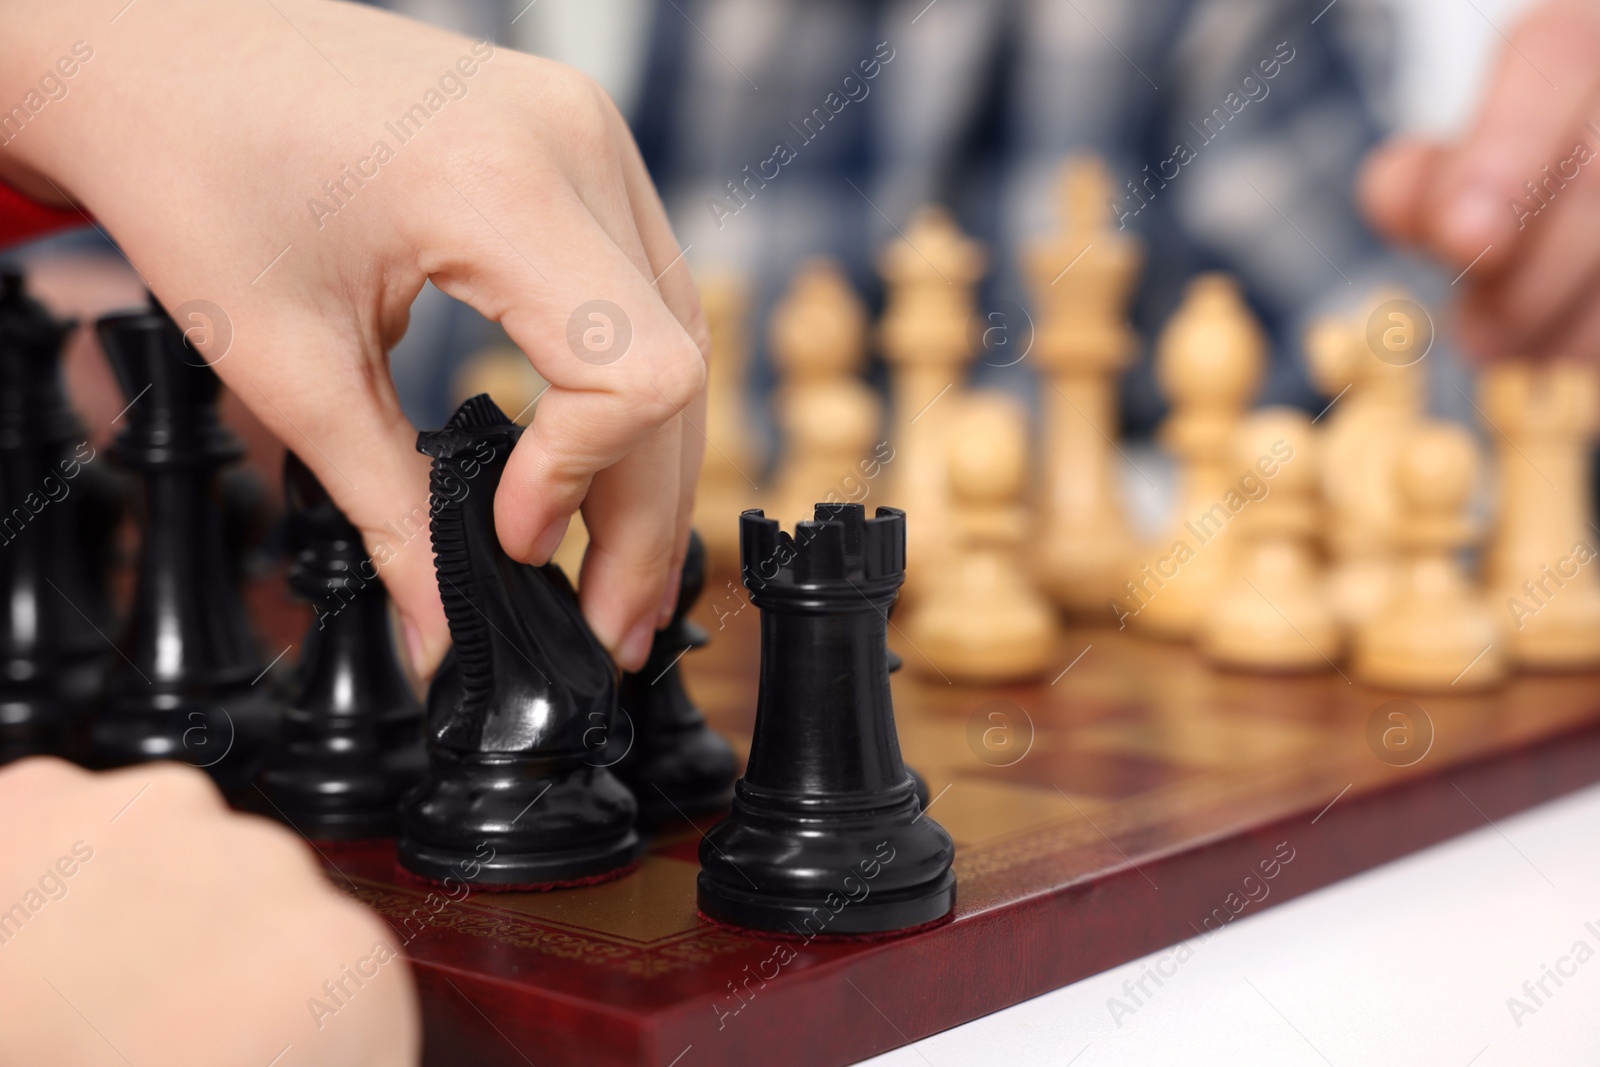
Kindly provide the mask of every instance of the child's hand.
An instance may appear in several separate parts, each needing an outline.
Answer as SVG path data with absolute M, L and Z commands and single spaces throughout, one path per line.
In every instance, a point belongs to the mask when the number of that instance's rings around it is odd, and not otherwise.
M 1465 293 L 1459 332 L 1468 349 L 1479 356 L 1548 357 L 1594 359 L 1600 345 L 1600 217 L 1600 132 L 1594 121 L 1600 101 L 1600 8 L 1587 0 L 1547 0 L 1524 14 L 1508 39 L 1467 133 L 1449 144 L 1398 137 L 1373 154 L 1363 173 L 1362 201 L 1375 226 L 1389 238 L 1423 247 L 1448 265 L 1456 290 Z
M 172 763 L 94 775 L 60 761 L 35 758 L 0 769 L 0 1003 L 0 1066 L 162 1064 L 171 1067 L 254 1067 L 279 1062 L 307 1067 L 396 1067 L 417 1062 L 421 1037 L 415 994 L 399 940 L 387 925 L 330 886 L 303 841 L 266 820 L 229 813 L 204 774 Z
M 45 200 L 75 199 L 114 236 L 164 304 L 184 321 L 230 387 L 307 462 L 360 529 L 402 614 L 417 669 L 431 673 L 448 641 L 426 537 L 407 535 L 427 520 L 427 464 L 394 395 L 385 354 L 405 330 L 409 305 L 427 279 L 501 323 L 551 385 L 509 464 L 496 499 L 497 530 L 508 553 L 536 563 L 547 560 L 580 502 L 592 540 L 580 580 L 585 614 L 623 667 L 642 665 L 655 627 L 670 617 L 702 448 L 705 327 L 688 272 L 628 130 L 608 97 L 588 79 L 562 65 L 472 41 L 366 7 L 318 0 L 219 5 L 215 0 L 55 0 L 0 12 L 0 108 L 32 98 L 40 108 L 0 123 L 0 177 Z

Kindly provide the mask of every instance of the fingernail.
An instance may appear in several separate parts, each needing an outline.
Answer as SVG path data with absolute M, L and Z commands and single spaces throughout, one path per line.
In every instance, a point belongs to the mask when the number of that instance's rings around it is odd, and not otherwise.
M 1497 237 L 1508 215 L 1500 196 L 1485 184 L 1470 184 L 1455 196 L 1443 219 L 1445 236 L 1467 254 L 1475 254 Z
M 563 541 L 572 517 L 568 514 L 550 525 L 534 540 L 531 552 L 531 562 L 538 566 L 548 562 Z
M 641 667 L 648 655 L 655 631 L 652 618 L 645 618 L 636 623 L 623 640 L 618 650 L 617 657 L 619 666 L 628 671 L 634 671 Z

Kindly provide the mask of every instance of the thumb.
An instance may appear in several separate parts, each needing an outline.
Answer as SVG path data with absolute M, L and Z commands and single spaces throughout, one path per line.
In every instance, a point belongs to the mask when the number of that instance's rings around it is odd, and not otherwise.
M 1424 201 L 1441 168 L 1444 152 L 1440 146 L 1414 138 L 1397 137 L 1376 148 L 1362 164 L 1358 181 L 1358 198 L 1363 211 L 1370 223 L 1387 239 L 1401 244 L 1417 244 L 1425 239 L 1427 215 Z
M 399 614 L 401 633 L 412 671 L 424 682 L 431 678 L 452 642 L 438 589 L 429 525 L 429 461 L 414 450 L 416 431 L 405 423 L 402 443 L 410 453 L 396 449 L 394 468 L 379 470 L 377 465 L 362 471 L 363 484 L 370 474 L 374 488 L 368 492 L 365 483 L 356 495 L 361 501 L 344 507 L 352 522 L 361 530 L 367 550 Z

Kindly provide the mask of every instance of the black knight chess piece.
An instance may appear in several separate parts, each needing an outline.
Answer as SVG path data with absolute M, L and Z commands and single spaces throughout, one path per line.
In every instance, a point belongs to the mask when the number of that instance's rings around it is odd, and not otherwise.
M 91 756 L 98 765 L 119 765 L 154 759 L 180 760 L 204 769 L 229 793 L 245 788 L 255 775 L 276 727 L 277 709 L 267 684 L 259 684 L 264 669 L 227 557 L 218 487 L 218 470 L 243 456 L 242 446 L 218 418 L 219 379 L 153 298 L 147 309 L 107 316 L 97 322 L 98 333 L 129 406 L 125 426 L 111 448 L 112 460 L 138 473 L 141 540 L 135 590 L 128 622 L 103 700 L 88 730 Z
M 23 275 L 8 269 L 0 275 L 0 599 L 0 762 L 23 755 L 63 751 L 68 733 L 101 684 L 111 651 L 103 569 L 96 565 L 97 545 L 85 540 L 81 515 L 87 471 L 96 455 L 69 406 L 62 379 L 61 348 L 74 323 L 58 321 L 25 293 Z
M 483 394 L 465 401 L 442 430 L 419 434 L 418 449 L 432 457 L 432 535 L 439 586 L 454 644 L 431 687 L 427 702 L 428 773 L 402 803 L 398 853 L 404 868 L 436 882 L 451 878 L 485 888 L 551 888 L 612 878 L 632 867 L 641 852 L 633 794 L 601 763 L 592 731 L 607 728 L 614 711 L 616 688 L 613 662 L 585 623 L 571 586 L 557 565 L 536 567 L 513 561 L 502 549 L 495 531 L 493 501 L 506 461 L 521 431 Z
M 317 615 L 303 642 L 294 687 L 277 745 L 257 783 L 270 802 L 268 809 L 314 840 L 349 840 L 393 835 L 400 796 L 420 779 L 425 765 L 420 708 L 402 672 L 388 619 L 388 597 L 375 563 L 365 552 L 361 534 L 336 506 L 319 481 L 292 451 L 285 455 L 284 476 L 291 553 L 290 586 L 313 604 Z
M 709 832 L 700 846 L 699 907 L 713 921 L 801 937 L 877 934 L 924 925 L 949 915 L 954 903 L 953 846 L 948 833 L 921 810 L 913 778 L 901 760 L 891 701 L 886 640 L 887 614 L 905 577 L 905 513 L 881 506 L 870 520 L 861 505 L 817 505 L 814 522 L 800 522 L 792 536 L 757 510 L 740 516 L 743 581 L 761 614 L 761 667 L 755 732 L 745 775 L 736 785 L 730 816 Z
M 709 728 L 685 689 L 678 663 L 686 653 L 709 644 L 709 635 L 686 617 L 705 587 L 706 551 L 698 533 L 691 531 L 675 613 L 668 624 L 656 633 L 648 659 L 639 672 L 622 675 L 618 696 L 619 714 L 607 740 L 605 760 L 634 793 L 640 807 L 640 824 L 650 827 L 677 817 L 689 818 L 726 808 L 736 773 L 736 760 L 729 744 Z

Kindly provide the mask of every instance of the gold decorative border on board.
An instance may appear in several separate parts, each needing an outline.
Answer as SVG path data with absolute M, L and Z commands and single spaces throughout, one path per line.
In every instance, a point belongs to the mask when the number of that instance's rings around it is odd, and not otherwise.
M 512 946 L 534 950 L 544 955 L 605 967 L 635 977 L 650 978 L 711 963 L 719 956 L 765 944 L 710 925 L 687 936 L 659 946 L 632 946 L 545 927 L 527 919 L 449 906 L 436 912 L 416 907 L 419 898 L 374 885 L 358 883 L 348 888 L 356 898 L 386 917 L 397 922 L 408 920 L 430 928 L 439 928 Z

